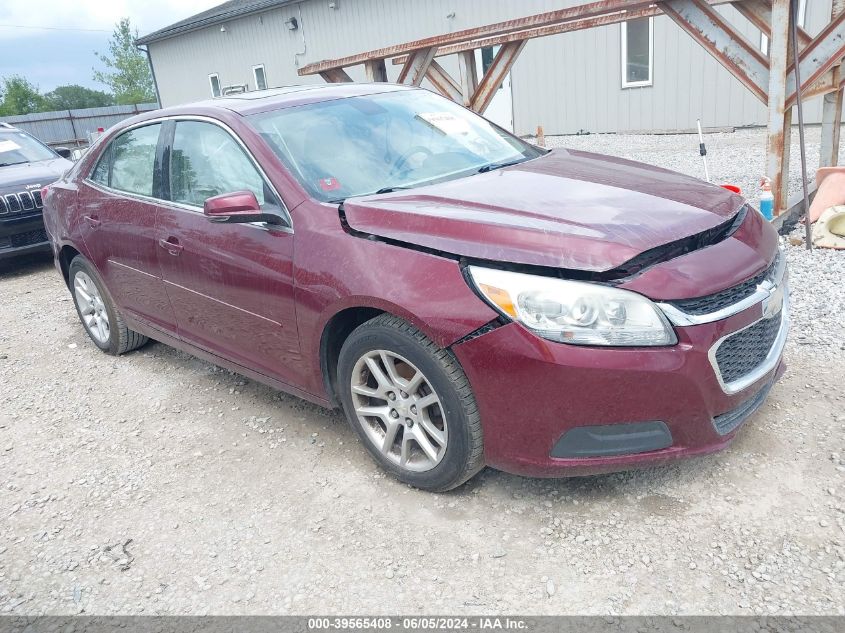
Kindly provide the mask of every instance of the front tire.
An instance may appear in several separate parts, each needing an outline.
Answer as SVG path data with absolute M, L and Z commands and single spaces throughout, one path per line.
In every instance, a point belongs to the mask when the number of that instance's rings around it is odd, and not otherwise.
M 479 414 L 475 398 L 465 374 L 453 354 L 438 347 L 422 333 L 398 317 L 385 314 L 366 322 L 353 331 L 342 346 L 338 362 L 338 383 L 339 395 L 348 420 L 376 461 L 399 480 L 418 488 L 431 491 L 446 491 L 461 485 L 483 468 L 483 440 Z
M 92 265 L 80 254 L 72 260 L 69 269 L 69 285 L 80 320 L 92 341 L 103 351 L 112 355 L 119 355 L 138 348 L 147 342 L 148 338 L 127 328 L 121 316 L 117 310 L 100 277 Z

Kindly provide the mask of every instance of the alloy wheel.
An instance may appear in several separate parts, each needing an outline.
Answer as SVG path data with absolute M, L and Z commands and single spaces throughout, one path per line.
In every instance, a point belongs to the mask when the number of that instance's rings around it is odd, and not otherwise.
M 448 439 L 448 429 L 441 400 L 424 374 L 406 358 L 386 350 L 373 350 L 360 357 L 353 368 L 351 382 L 352 399 L 356 416 L 367 437 L 386 458 L 402 468 L 416 472 L 430 471 L 441 461 L 446 451 Z
M 89 275 L 81 270 L 74 275 L 74 293 L 82 320 L 90 335 L 98 342 L 103 345 L 108 345 L 110 336 L 110 327 L 108 314 L 100 292 Z

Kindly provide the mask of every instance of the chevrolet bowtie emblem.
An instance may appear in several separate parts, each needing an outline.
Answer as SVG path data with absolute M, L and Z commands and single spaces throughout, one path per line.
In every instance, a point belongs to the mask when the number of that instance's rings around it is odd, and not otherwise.
M 784 294 L 783 285 L 776 287 L 769 285 L 769 288 L 767 288 L 770 292 L 768 297 L 762 301 L 763 318 L 771 318 L 780 312 L 782 308 L 784 299 Z

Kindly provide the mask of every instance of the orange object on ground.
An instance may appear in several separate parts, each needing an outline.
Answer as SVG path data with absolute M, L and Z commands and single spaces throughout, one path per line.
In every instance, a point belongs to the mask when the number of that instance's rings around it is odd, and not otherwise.
M 831 207 L 845 204 L 845 167 L 825 167 L 819 169 L 816 174 L 817 192 L 810 206 L 808 214 L 811 223 L 816 222 L 825 210 Z

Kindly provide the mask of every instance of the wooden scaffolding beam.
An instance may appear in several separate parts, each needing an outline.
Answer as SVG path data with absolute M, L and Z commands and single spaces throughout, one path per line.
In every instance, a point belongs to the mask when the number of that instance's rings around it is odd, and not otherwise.
M 309 64 L 298 70 L 300 75 L 320 74 L 327 82 L 351 82 L 345 68 L 364 64 L 367 81 L 387 81 L 386 61 L 401 65 L 398 82 L 418 86 L 426 79 L 440 94 L 483 114 L 529 40 L 664 14 L 695 40 L 767 107 L 767 174 L 772 180 L 776 214 L 785 209 L 786 201 L 792 107 L 796 100 L 795 69 L 791 61 L 788 33 L 793 15 L 791 0 L 601 0 L 595 2 L 416 40 L 335 59 Z M 800 28 L 797 36 L 802 96 L 824 95 L 821 165 L 836 164 L 839 147 L 839 128 L 842 118 L 844 73 L 839 69 L 845 56 L 845 0 L 834 0 L 830 22 L 815 38 Z M 714 6 L 730 3 L 770 40 L 768 55 L 761 52 L 757 43 L 747 40 Z M 500 46 L 491 66 L 479 78 L 475 58 L 476 49 Z M 435 58 L 457 55 L 458 77 L 451 76 Z

